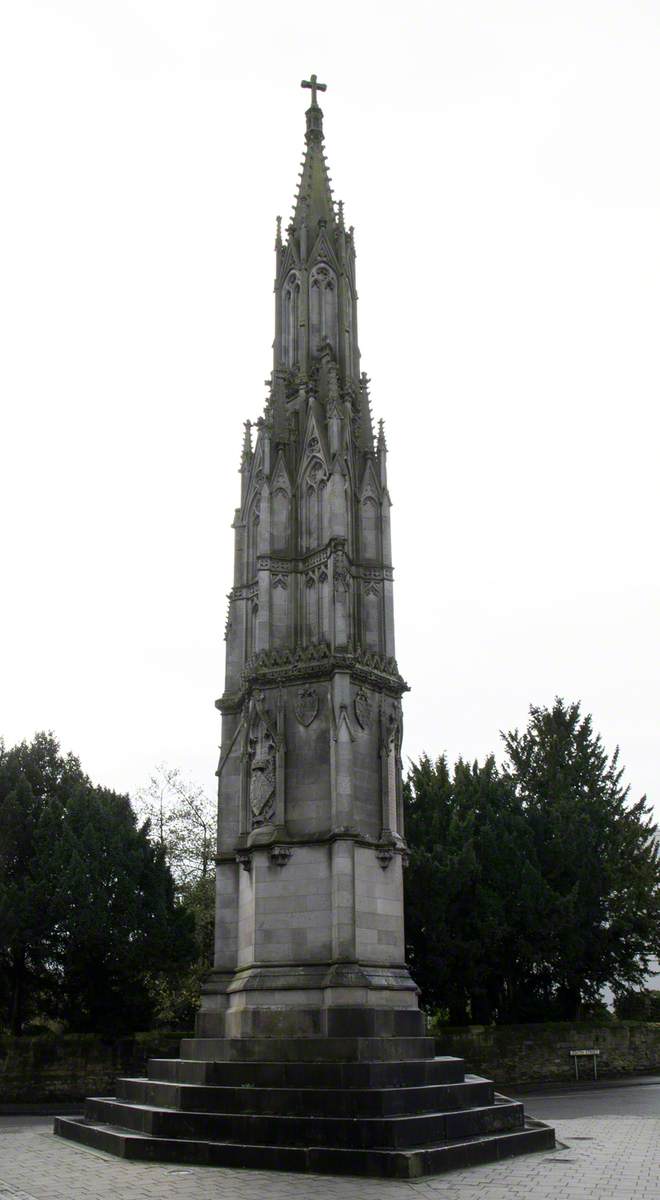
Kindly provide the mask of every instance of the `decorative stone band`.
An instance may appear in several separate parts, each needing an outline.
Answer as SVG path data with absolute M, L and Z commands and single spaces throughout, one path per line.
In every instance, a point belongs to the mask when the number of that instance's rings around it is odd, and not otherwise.
M 248 585 L 234 588 L 226 595 L 230 606 L 232 600 L 251 599 L 258 599 L 258 582 L 253 582 Z
M 244 687 L 256 684 L 284 684 L 304 678 L 328 677 L 336 670 L 349 671 L 358 681 L 368 683 L 398 696 L 410 689 L 399 673 L 395 658 L 349 646 L 345 651 L 334 651 L 325 643 L 313 643 L 294 650 L 263 650 L 247 661 L 243 674 Z M 226 707 L 224 698 L 216 704 L 223 711 L 236 711 Z
M 257 570 L 268 570 L 277 576 L 281 575 L 285 576 L 294 573 L 304 573 L 327 564 L 332 556 L 343 556 L 354 578 L 359 579 L 374 579 L 392 581 L 394 577 L 394 571 L 392 565 L 366 566 L 353 562 L 347 554 L 344 538 L 333 538 L 325 546 L 299 558 L 281 558 L 270 555 L 258 555 L 257 562 Z M 249 598 L 257 589 L 256 579 L 249 584 L 232 588 L 229 597 L 238 599 Z
M 385 869 L 397 854 L 401 856 L 403 866 L 408 866 L 409 852 L 406 843 L 400 838 L 394 839 L 390 836 L 378 840 L 368 837 L 355 828 L 346 827 L 307 835 L 302 839 L 286 832 L 286 841 L 279 840 L 283 834 L 273 827 L 271 840 L 265 839 L 256 846 L 247 846 L 247 836 L 240 838 L 234 850 L 229 850 L 214 856 L 217 864 L 236 862 L 247 871 L 251 870 L 253 852 L 266 848 L 271 862 L 282 866 L 290 859 L 297 845 L 328 844 L 340 840 L 352 840 L 358 845 L 373 849 L 380 864 Z

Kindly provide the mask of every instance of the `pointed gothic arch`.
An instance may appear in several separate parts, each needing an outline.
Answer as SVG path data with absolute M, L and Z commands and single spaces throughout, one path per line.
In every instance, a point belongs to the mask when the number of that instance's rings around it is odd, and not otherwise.
M 360 527 L 361 555 L 364 560 L 376 560 L 379 556 L 380 547 L 379 542 L 380 511 L 378 501 L 372 492 L 368 492 L 361 497 L 359 505 L 360 517 Z
M 274 489 L 271 501 L 271 542 L 273 553 L 283 553 L 288 550 L 289 542 L 289 530 L 290 496 L 288 491 L 281 484 Z
M 286 366 L 292 367 L 298 363 L 300 348 L 299 342 L 300 332 L 300 279 L 297 271 L 291 271 L 287 277 L 282 293 L 282 355 L 283 361 Z
M 249 603 L 248 612 L 249 610 L 248 634 L 247 656 L 250 657 L 256 652 L 257 644 L 257 634 L 259 606 L 255 596 Z
M 302 538 L 302 551 L 306 553 L 323 545 L 325 540 L 324 502 L 327 479 L 326 467 L 320 458 L 314 456 L 307 465 L 301 482 L 300 495 L 300 527 Z
M 317 356 L 323 343 L 328 342 L 336 353 L 337 349 L 337 316 L 338 312 L 337 289 L 337 275 L 326 262 L 320 262 L 311 270 L 309 287 L 310 325 L 310 348 L 312 355 Z
M 247 522 L 247 542 L 246 563 L 245 582 L 250 583 L 257 577 L 257 556 L 260 514 L 260 495 L 255 495 L 248 509 Z
M 306 480 L 303 501 L 302 527 L 304 552 L 308 552 L 318 548 L 323 544 L 323 504 L 325 489 L 325 479 L 323 478 L 314 483 Z

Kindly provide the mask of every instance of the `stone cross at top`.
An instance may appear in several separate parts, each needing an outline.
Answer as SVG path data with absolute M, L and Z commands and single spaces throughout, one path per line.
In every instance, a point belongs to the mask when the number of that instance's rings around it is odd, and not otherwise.
M 301 80 L 301 87 L 311 89 L 312 91 L 312 106 L 317 106 L 317 91 L 324 91 L 327 89 L 327 85 L 323 83 L 318 83 L 316 74 L 312 74 L 309 81 Z

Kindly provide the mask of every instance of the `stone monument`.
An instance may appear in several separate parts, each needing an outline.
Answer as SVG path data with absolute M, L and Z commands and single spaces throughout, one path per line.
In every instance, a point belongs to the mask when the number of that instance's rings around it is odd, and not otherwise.
M 462 1060 L 436 1056 L 405 961 L 402 874 L 406 858 L 401 789 L 402 696 L 406 689 L 395 656 L 387 451 L 382 421 L 374 432 L 366 375 L 360 370 L 354 235 L 333 199 L 323 147 L 323 117 L 316 94 L 326 88 L 311 75 L 304 158 L 292 219 L 284 234 L 277 219 L 274 360 L 264 412 L 254 428 L 246 422 L 241 461 L 241 502 L 235 514 L 234 582 L 229 598 L 220 762 L 215 964 L 204 986 L 195 1037 L 181 1042 L 181 1060 L 153 1060 L 147 1079 L 117 1080 L 117 1097 L 88 1100 L 85 1119 L 57 1118 L 56 1132 L 126 1156 L 179 1161 L 409 1177 L 554 1145 L 552 1130 L 525 1122 L 522 1106 L 495 1095 L 492 1082 L 465 1075 Z
M 416 988 L 404 963 L 402 867 L 405 855 L 401 795 L 401 694 L 407 689 L 395 661 L 392 566 L 386 444 L 382 425 L 374 438 L 366 375 L 360 372 L 354 237 L 332 195 L 323 148 L 322 114 L 316 92 L 326 87 L 311 76 L 312 102 L 307 112 L 306 151 L 292 220 L 283 239 L 278 220 L 276 247 L 274 361 L 267 402 L 252 445 L 252 428 L 247 422 L 241 463 L 242 495 L 235 517 L 234 585 L 229 598 L 225 692 L 217 707 L 222 711 L 215 969 L 204 991 L 198 1032 L 204 1036 L 302 1035 L 423 1033 Z

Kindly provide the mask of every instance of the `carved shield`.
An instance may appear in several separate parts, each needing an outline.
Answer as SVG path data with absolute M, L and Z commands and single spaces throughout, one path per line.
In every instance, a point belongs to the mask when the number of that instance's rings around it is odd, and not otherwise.
M 354 706 L 356 718 L 362 729 L 365 730 L 369 728 L 371 724 L 371 705 L 367 693 L 361 688 L 355 697 Z
M 255 760 L 251 768 L 250 789 L 250 800 L 253 816 L 253 826 L 257 826 L 268 822 L 272 815 L 274 806 L 273 802 L 275 787 L 275 765 L 273 756 L 262 759 Z
M 300 688 L 297 694 L 295 705 L 295 713 L 298 720 L 304 727 L 308 727 L 317 715 L 319 706 L 319 698 L 316 689 L 312 688 Z

